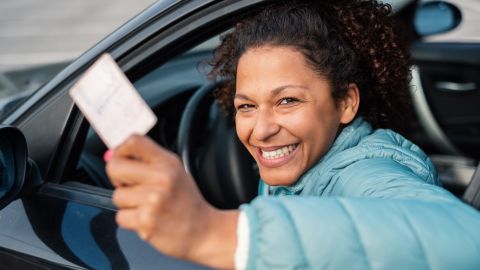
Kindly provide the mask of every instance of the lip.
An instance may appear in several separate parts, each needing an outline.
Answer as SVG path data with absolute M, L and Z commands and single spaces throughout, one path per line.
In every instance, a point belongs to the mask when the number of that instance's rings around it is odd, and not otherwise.
M 294 157 L 298 151 L 300 144 L 297 144 L 297 145 L 294 151 L 289 154 L 289 155 L 275 159 L 267 159 L 262 156 L 262 152 L 261 149 L 268 151 L 274 150 L 279 148 L 281 147 L 267 147 L 263 148 L 257 147 L 256 148 L 257 159 L 261 165 L 265 167 L 272 168 L 279 167 L 284 165 L 294 158 Z

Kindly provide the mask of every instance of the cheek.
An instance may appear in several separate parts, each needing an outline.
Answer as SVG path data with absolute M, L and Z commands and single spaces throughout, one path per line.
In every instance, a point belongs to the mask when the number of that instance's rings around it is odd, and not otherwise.
M 252 133 L 252 124 L 246 119 L 240 117 L 236 117 L 235 119 L 236 131 L 238 137 L 241 142 L 246 149 L 255 160 L 256 156 L 255 151 L 251 145 L 249 144 L 249 140 Z
M 298 110 L 289 113 L 277 118 L 279 119 L 278 123 L 290 133 L 296 137 L 303 139 L 314 136 L 312 133 L 313 130 L 318 128 L 318 124 L 314 115 L 312 111 L 306 110 Z
M 287 126 L 291 134 L 303 141 L 308 149 L 308 154 L 311 155 L 317 156 L 324 153 L 330 146 L 334 139 L 338 129 L 339 123 L 332 111 L 325 112 L 321 110 L 310 109 L 298 113 L 292 114 L 285 118 L 284 126 Z
M 334 142 L 339 126 L 339 122 L 334 118 L 329 118 L 325 119 L 321 119 L 317 120 L 315 127 L 310 130 L 311 137 L 309 139 L 313 147 L 311 155 L 317 159 L 324 155 L 330 148 Z
M 238 137 L 243 144 L 247 147 L 247 145 L 248 139 L 251 133 L 251 129 L 247 121 L 242 117 L 240 117 L 236 116 L 235 118 L 236 132 Z

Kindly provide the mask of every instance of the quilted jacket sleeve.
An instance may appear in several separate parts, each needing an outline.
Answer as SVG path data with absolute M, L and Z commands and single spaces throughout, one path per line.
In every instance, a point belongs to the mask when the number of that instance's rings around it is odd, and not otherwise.
M 480 214 L 474 209 L 462 203 L 441 188 L 425 183 L 420 179 L 416 179 L 408 170 L 397 170 L 393 173 L 384 174 L 389 169 L 374 162 L 380 171 L 368 166 L 370 161 L 359 162 L 356 166 L 367 166 L 371 169 L 360 170 L 354 167 L 344 170 L 331 181 L 329 188 L 332 196 L 326 198 L 293 196 L 275 197 L 259 197 L 250 204 L 241 206 L 248 216 L 250 231 L 250 243 L 248 261 L 248 269 L 480 269 Z M 356 179 L 369 179 L 368 183 Z

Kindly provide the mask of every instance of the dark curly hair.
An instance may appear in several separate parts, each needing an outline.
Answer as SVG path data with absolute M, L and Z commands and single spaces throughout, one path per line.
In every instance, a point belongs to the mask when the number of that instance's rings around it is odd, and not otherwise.
M 372 0 L 322 0 L 295 0 L 291 1 L 277 1 L 259 10 L 237 23 L 233 31 L 222 36 L 220 46 L 214 51 L 211 63 L 213 67 L 209 75 L 215 79 L 221 78 L 226 81 L 214 94 L 223 109 L 229 113 L 234 113 L 233 101 L 235 92 L 237 66 L 239 59 L 248 49 L 266 45 L 281 46 L 290 46 L 300 51 L 314 70 L 329 80 L 332 87 L 332 97 L 337 101 L 345 96 L 350 83 L 356 83 L 360 90 L 361 101 L 360 114 L 376 128 L 402 128 L 397 124 L 403 124 L 402 118 L 405 114 L 409 100 L 408 86 L 410 78 L 410 58 L 406 44 L 391 16 L 391 6 Z

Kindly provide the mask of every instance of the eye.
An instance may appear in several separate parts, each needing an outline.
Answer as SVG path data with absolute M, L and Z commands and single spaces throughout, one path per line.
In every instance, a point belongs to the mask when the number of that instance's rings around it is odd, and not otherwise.
M 285 97 L 280 100 L 279 105 L 292 105 L 298 102 L 299 100 L 295 98 L 291 97 Z
M 251 110 L 255 107 L 254 106 L 253 104 L 241 104 L 236 107 L 236 110 L 242 112 L 246 112 Z

